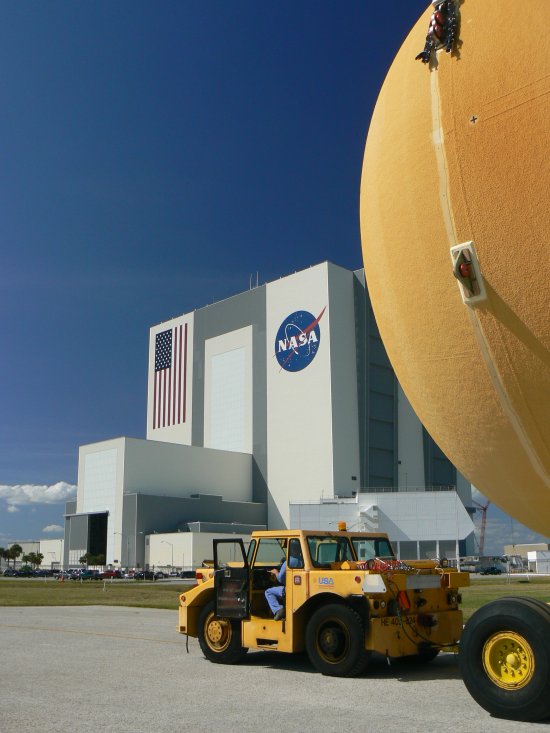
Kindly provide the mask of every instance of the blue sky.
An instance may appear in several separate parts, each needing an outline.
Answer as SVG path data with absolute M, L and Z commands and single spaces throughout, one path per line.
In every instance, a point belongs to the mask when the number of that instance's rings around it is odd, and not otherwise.
M 408 31 L 428 4 L 427 0 L 396 0 L 392 3 L 226 0 L 131 2 L 50 0 L 2 5 L 0 150 L 3 175 L 0 180 L 2 283 L 0 291 L 0 385 L 0 542 L 60 535 L 64 500 L 75 493 L 78 445 L 121 435 L 145 437 L 148 328 L 155 323 L 249 288 L 250 276 L 262 283 L 326 259 L 350 268 L 361 267 L 358 207 L 363 148 L 374 103 L 388 67 Z

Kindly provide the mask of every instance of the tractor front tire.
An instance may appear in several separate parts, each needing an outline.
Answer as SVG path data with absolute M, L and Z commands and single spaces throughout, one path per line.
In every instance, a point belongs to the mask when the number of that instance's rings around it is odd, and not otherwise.
M 475 612 L 466 625 L 461 638 L 459 660 L 463 680 L 468 690 L 477 703 L 495 717 L 528 722 L 535 722 L 550 717 L 550 608 L 542 602 L 527 597 L 507 597 L 488 603 Z
M 368 663 L 370 653 L 365 650 L 365 631 L 362 619 L 357 612 L 348 606 L 342 604 L 332 603 L 320 607 L 312 615 L 306 627 L 306 649 L 312 665 L 321 673 L 328 676 L 349 677 L 355 676 L 364 671 Z
M 219 617 L 215 615 L 215 603 L 212 601 L 205 605 L 199 616 L 198 638 L 201 649 L 205 657 L 212 662 L 224 664 L 234 664 L 240 661 L 246 654 L 248 649 L 242 647 L 241 621 Z

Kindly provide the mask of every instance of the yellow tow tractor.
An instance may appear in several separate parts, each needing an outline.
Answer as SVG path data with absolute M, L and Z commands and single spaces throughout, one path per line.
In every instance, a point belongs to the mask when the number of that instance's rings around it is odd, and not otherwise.
M 306 650 L 313 666 L 322 674 L 334 676 L 354 676 L 364 671 L 373 652 L 392 658 L 411 657 L 430 662 L 443 649 L 455 648 L 462 631 L 459 588 L 469 585 L 469 575 L 434 561 L 402 561 L 397 559 L 386 534 L 346 531 L 344 527 L 338 531 L 294 530 L 253 532 L 247 552 L 241 539 L 214 539 L 214 567 L 197 569 L 197 585 L 180 596 L 179 632 L 197 638 L 205 657 L 213 662 L 229 664 L 239 662 L 249 649 L 265 649 L 291 653 Z M 283 598 L 284 618 L 275 621 L 264 592 L 274 584 L 273 568 L 279 570 L 284 562 L 288 562 Z

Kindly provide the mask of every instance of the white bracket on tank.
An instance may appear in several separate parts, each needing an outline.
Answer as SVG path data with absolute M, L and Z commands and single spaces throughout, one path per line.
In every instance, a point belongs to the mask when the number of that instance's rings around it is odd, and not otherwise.
M 364 580 L 362 588 L 363 592 L 372 593 L 386 593 L 387 589 L 383 579 L 380 574 L 365 574 Z
M 474 242 L 470 241 L 462 244 L 456 245 L 450 248 L 450 252 L 453 268 L 453 273 L 456 278 L 463 302 L 470 306 L 485 301 L 487 297 L 480 266 Z M 469 271 L 469 276 L 463 274 L 465 270 Z

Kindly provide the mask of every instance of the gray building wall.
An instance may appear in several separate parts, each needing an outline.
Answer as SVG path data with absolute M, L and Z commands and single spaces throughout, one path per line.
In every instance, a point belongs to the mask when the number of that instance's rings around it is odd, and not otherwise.
M 88 546 L 88 514 L 82 515 L 74 515 L 66 518 L 66 532 L 65 536 L 64 555 L 64 566 L 71 564 L 78 565 L 78 559 L 71 561 L 71 551 L 83 551 L 85 552 Z
M 194 314 L 192 444 L 196 446 L 204 446 L 204 380 L 205 376 L 204 345 L 207 340 L 249 326 L 253 329 L 253 465 L 253 502 L 263 502 L 267 501 L 267 434 L 266 423 L 267 417 L 266 358 L 265 346 L 266 334 L 266 290 L 264 285 L 228 299 L 198 310 Z
M 118 558 L 123 565 L 143 567 L 145 556 L 144 536 L 154 533 L 188 531 L 188 522 L 207 522 L 224 523 L 239 522 L 249 525 L 266 525 L 267 520 L 265 504 L 261 503 L 224 501 L 220 495 L 200 495 L 188 498 L 162 497 L 143 494 L 124 494 L 121 552 L 122 557 Z

